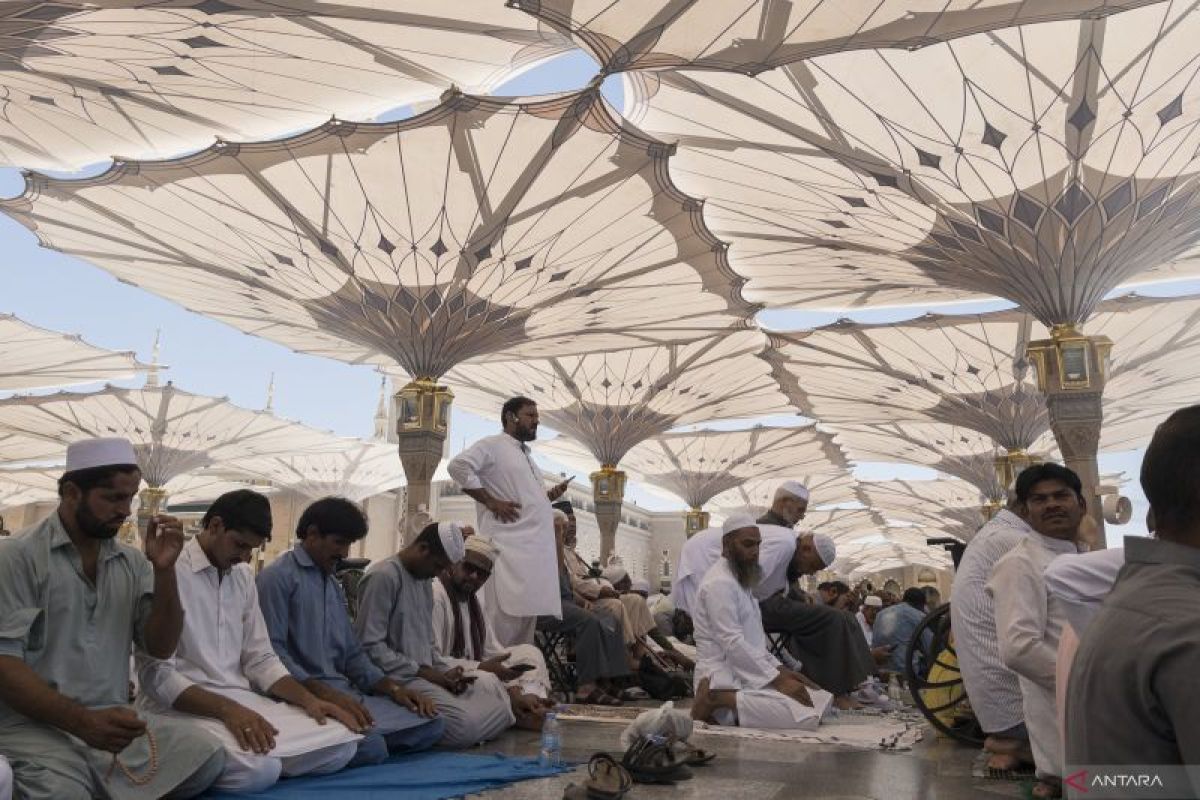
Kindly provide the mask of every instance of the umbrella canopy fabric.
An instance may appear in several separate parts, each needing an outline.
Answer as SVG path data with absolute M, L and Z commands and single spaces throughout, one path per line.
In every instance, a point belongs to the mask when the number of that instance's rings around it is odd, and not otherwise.
M 706 230 L 700 203 L 678 192 L 666 171 L 671 149 L 620 122 L 593 86 L 581 92 L 526 100 L 503 100 L 448 93 L 440 105 L 412 119 L 391 123 L 332 123 L 287 139 L 248 144 L 219 144 L 195 155 L 162 162 L 121 163 L 100 177 L 70 182 L 30 175 L 24 195 L 0 205 L 37 234 L 43 245 L 86 258 L 121 279 L 291 349 L 352 362 L 399 366 L 412 377 L 437 378 L 454 365 L 475 358 L 527 358 L 691 339 L 732 326 L 754 309 L 739 297 L 740 279 L 727 267 L 723 246 Z
M 182 391 L 170 385 L 127 389 L 110 386 L 96 393 L 60 392 L 43 396 L 17 396 L 0 400 L 0 431 L 15 433 L 48 444 L 55 457 L 61 460 L 69 443 L 89 437 L 123 437 L 132 441 L 145 482 L 152 487 L 164 487 L 170 480 L 211 465 L 253 455 L 304 452 L 310 449 L 326 449 L 339 444 L 335 436 L 263 412 L 244 409 L 223 399 Z
M 933 284 L 967 295 L 1005 296 L 1047 324 L 1083 323 L 1111 290 L 1130 281 L 1197 273 L 1199 174 L 1200 63 L 1190 57 L 1200 33 L 1200 19 L 1186 3 L 1154 3 L 1109 16 L 1024 25 L 965 36 L 910 52 L 874 49 L 832 53 L 792 64 L 754 78 L 699 70 L 642 74 L 626 83 L 627 116 L 643 129 L 681 147 L 674 171 L 683 190 L 715 199 L 709 220 L 715 232 L 732 243 L 731 263 L 751 280 L 749 296 L 758 302 L 821 305 L 910 300 Z M 821 257 L 826 271 L 783 270 L 787 247 L 805 263 Z
M 793 471 L 775 478 L 767 478 L 751 480 L 738 487 L 722 493 L 713 499 L 711 506 L 720 513 L 727 515 L 735 511 L 748 510 L 757 517 L 769 509 L 777 489 L 786 480 L 794 480 L 807 487 L 810 493 L 809 506 L 814 508 L 860 502 L 857 490 L 857 482 L 848 470 L 829 473 L 812 473 Z
M 403 485 L 405 477 L 394 445 L 382 442 L 359 440 L 342 440 L 339 446 L 326 452 L 288 453 L 237 460 L 230 463 L 228 468 L 269 481 L 274 486 L 295 491 L 312 500 L 334 495 L 358 502 Z
M 5 109 L 0 121 L 0 163 L 40 169 L 71 170 L 117 157 L 133 159 L 170 157 L 210 146 L 216 137 L 238 140 L 275 137 L 318 125 L 332 117 L 363 120 L 412 103 L 433 100 L 452 85 L 481 93 L 571 47 L 568 41 L 531 18 L 490 0 L 405 0 L 401 4 L 351 0 L 55 0 L 7 0 L 0 9 L 0 86 Z
M 661 487 L 679 497 L 691 508 L 703 508 L 716 496 L 754 479 L 785 475 L 795 472 L 817 473 L 845 471 L 849 463 L 831 436 L 811 425 L 792 428 L 759 426 L 742 430 L 707 430 L 670 432 L 648 439 L 633 447 L 621 460 L 622 467 L 635 479 Z M 571 438 L 561 436 L 540 447 L 542 452 L 565 463 L 588 466 L 593 457 L 587 447 Z
M 522 394 L 536 401 L 542 423 L 583 443 L 600 465 L 616 466 L 634 445 L 679 426 L 709 421 L 795 413 L 770 374 L 769 365 L 759 357 L 767 342 L 760 332 L 743 328 L 692 342 L 517 362 L 483 363 L 460 367 L 446 376 L 462 407 L 492 417 L 507 398 Z
M 943 530 L 964 541 L 969 539 L 985 521 L 982 509 L 986 499 L 975 484 L 961 480 L 888 480 L 888 481 L 862 481 L 861 488 L 869 504 L 887 518 Z
M 60 333 L 31 325 L 12 315 L 0 313 L 0 391 L 17 391 L 61 387 L 96 382 L 127 379 L 148 366 L 139 362 L 132 352 L 113 351 L 87 344 L 78 336 Z
M 1033 3 L 1016 0 L 947 0 L 851 2 L 844 0 L 809 0 L 782 4 L 765 0 L 562 0 L 508 0 L 509 5 L 527 12 L 560 28 L 594 56 L 605 72 L 686 67 L 754 74 L 780 65 L 826 53 L 867 48 L 898 48 L 913 49 L 975 32 L 1024 23 L 1069 18 L 1083 14 L 1097 16 L 1140 5 L 1151 0 L 1057 0 L 1053 3 Z

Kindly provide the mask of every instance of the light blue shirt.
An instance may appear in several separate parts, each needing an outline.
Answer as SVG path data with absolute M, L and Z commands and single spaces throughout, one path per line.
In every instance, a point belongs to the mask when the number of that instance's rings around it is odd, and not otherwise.
M 341 584 L 332 576 L 323 574 L 304 549 L 302 543 L 297 543 L 294 548 L 263 569 L 257 579 L 259 601 L 274 650 L 294 677 L 301 681 L 317 679 L 340 691 L 369 693 L 385 674 L 370 661 L 352 628 Z
M 878 647 L 892 645 L 889 667 L 892 671 L 903 672 L 908 645 L 915 631 L 927 614 L 905 602 L 900 602 L 879 612 L 872 627 L 873 634 L 872 647 Z M 922 637 L 922 644 L 928 648 L 931 635 L 930 631 L 926 630 Z

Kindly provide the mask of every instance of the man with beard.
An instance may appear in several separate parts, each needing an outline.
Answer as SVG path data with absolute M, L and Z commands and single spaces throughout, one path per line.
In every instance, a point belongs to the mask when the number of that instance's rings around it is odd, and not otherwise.
M 1065 605 L 1047 590 L 1044 574 L 1052 560 L 1063 553 L 1077 553 L 1076 538 L 1086 507 L 1080 479 L 1072 470 L 1052 462 L 1026 468 L 1016 479 L 1016 492 L 1022 515 L 1034 530 L 997 562 L 986 590 L 994 604 L 999 653 L 1004 665 L 1018 674 L 1024 716 L 1040 784 L 1034 787 L 1033 797 L 1059 797 L 1063 764 L 1057 720 L 1056 693 L 1057 651 L 1066 616 Z
M 451 663 L 466 670 L 477 670 L 494 674 L 507 686 L 510 694 L 525 695 L 546 699 L 550 688 L 549 674 L 542 654 L 535 645 L 517 645 L 507 649 L 500 647 L 483 612 L 477 595 L 482 586 L 489 580 L 497 557 L 495 545 L 478 535 L 467 537 L 464 557 L 444 572 L 433 583 L 433 626 L 435 642 L 438 652 Z M 539 708 L 531 715 L 539 719 L 544 715 Z
M 446 725 L 440 745 L 449 748 L 465 748 L 494 738 L 518 721 L 526 721 L 539 704 L 534 699 L 510 695 L 496 674 L 456 666 L 437 649 L 433 628 L 433 580 L 466 554 L 462 529 L 457 523 L 429 523 L 414 541 L 392 557 L 372 564 L 360 583 L 360 607 L 354 626 L 369 657 L 384 674 L 415 692 L 432 699 Z
M 259 599 L 273 648 L 293 676 L 316 696 L 341 707 L 357 719 L 366 731 L 351 766 L 381 763 L 391 754 L 415 752 L 431 748 L 443 735 L 443 724 L 431 699 L 412 692 L 383 674 L 366 655 L 353 629 L 343 590 L 335 575 L 338 563 L 348 557 L 351 545 L 368 535 L 367 519 L 359 507 L 344 497 L 325 497 L 307 506 L 296 525 L 297 544 L 261 571 L 257 579 Z
M 118 800 L 148 800 L 161 797 L 194 797 L 204 792 L 219 776 L 226 760 L 220 744 L 190 725 L 129 709 L 129 665 L 132 646 L 157 658 L 169 658 L 177 646 L 183 621 L 174 565 L 184 545 L 182 527 L 176 518 L 161 515 L 151 519 L 145 537 L 144 554 L 114 539 L 129 514 L 142 477 L 129 441 L 110 438 L 78 442 L 68 446 L 66 470 L 59 482 L 60 505 L 52 516 L 0 547 L 0 750 L 11 760 L 17 797 L 30 800 L 86 800 L 95 796 Z
M 185 620 L 175 656 L 165 660 L 139 657 L 140 706 L 187 721 L 217 739 L 226 748 L 226 768 L 214 786 L 227 791 L 261 792 L 283 777 L 326 774 L 340 770 L 354 758 L 364 725 L 338 705 L 319 699 L 293 677 L 274 651 L 259 603 L 254 576 L 249 564 L 253 551 L 270 539 L 272 519 L 267 497 L 249 490 L 235 490 L 219 496 L 203 515 L 201 532 L 185 546 L 175 569 Z
M 553 577 L 558 572 L 551 504 L 567 490 L 569 479 L 547 491 L 527 443 L 536 440 L 539 418 L 536 404 L 528 398 L 516 397 L 506 401 L 501 410 L 502 433 L 482 439 L 451 460 L 446 467 L 450 476 L 478 504 L 479 534 L 493 541 L 500 551 L 492 579 L 485 586 L 485 604 L 498 641 L 503 647 L 533 643 L 537 616 L 561 617 L 561 603 Z
M 769 652 L 758 603 L 751 591 L 762 577 L 759 555 L 761 538 L 758 526 L 749 514 L 734 514 L 722 525 L 722 556 L 707 572 L 697 592 L 694 613 L 695 635 L 698 652 L 695 674 L 696 694 L 691 713 L 694 719 L 721 724 L 763 729 L 814 729 L 833 698 L 802 675 L 787 669 Z

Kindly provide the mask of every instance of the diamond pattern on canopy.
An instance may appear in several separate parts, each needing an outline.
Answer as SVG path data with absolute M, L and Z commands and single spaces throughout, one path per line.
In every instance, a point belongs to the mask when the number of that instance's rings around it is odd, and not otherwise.
M 1153 0 L 1057 0 L 1053 3 L 1032 3 L 1019 0 L 883 0 L 869 3 L 844 0 L 809 0 L 797 3 L 748 0 L 507 0 L 509 6 L 522 9 L 562 29 L 597 59 L 606 73 L 624 70 L 684 67 L 754 73 L 824 53 L 865 48 L 916 48 L 971 33 L 1022 23 L 1068 18 L 1083 14 L 1100 15 L 1143 4 Z
M 820 509 L 807 512 L 805 518 L 796 526 L 798 533 L 822 533 L 830 536 L 839 542 L 848 541 L 867 535 L 877 535 L 886 528 L 886 523 L 872 509 Z
M 188 393 L 169 384 L 163 387 L 127 389 L 110 386 L 96 393 L 60 392 L 43 396 L 18 396 L 0 400 L 0 428 L 49 443 L 57 459 L 63 458 L 67 444 L 89 437 L 125 437 L 133 443 L 145 484 L 159 489 L 177 477 L 217 463 L 260 454 L 304 452 L 311 449 L 327 449 L 339 441 L 328 434 L 260 412 L 240 408 L 223 399 Z
M 671 432 L 653 437 L 635 445 L 620 461 L 631 478 L 663 488 L 680 498 L 691 508 L 701 509 L 720 493 L 737 488 L 751 479 L 791 474 L 797 472 L 835 473 L 846 469 L 847 461 L 829 434 L 818 431 L 815 425 L 790 428 L 760 426 L 742 430 L 707 430 Z M 547 455 L 573 465 L 594 466 L 591 450 L 566 436 L 556 438 L 540 448 Z
M 830 306 L 834 294 L 826 291 L 805 296 L 810 286 L 844 286 L 838 304 L 912 301 L 911 291 L 936 284 L 963 294 L 1003 296 L 1019 304 L 1047 324 L 1084 322 L 1112 288 L 1166 268 L 1171 276 L 1198 272 L 1196 211 L 1200 206 L 1200 125 L 1200 62 L 1192 57 L 1200 23 L 1189 3 L 1158 3 L 1103 18 L 1043 23 L 979 33 L 911 52 L 865 50 L 820 56 L 754 78 L 710 72 L 638 74 L 627 80 L 627 116 L 646 131 L 681 145 L 673 170 L 681 189 L 710 198 L 709 223 L 715 232 L 732 243 L 731 263 L 751 280 L 748 297 L 767 303 Z M 758 266 L 755 253 L 792 247 L 803 267 L 819 254 L 832 255 L 824 272 L 781 271 L 788 262 L 777 253 Z M 739 256 L 745 238 L 765 237 L 772 243 L 748 247 L 749 264 Z
M 405 0 L 401 3 L 304 0 L 8 0 L 0 10 L 0 87 L 4 112 L 0 120 L 0 163 L 43 169 L 74 169 L 118 156 L 126 158 L 167 157 L 209 146 L 216 136 L 235 139 L 268 138 L 318 125 L 333 116 L 363 120 L 407 104 L 434 99 L 452 85 L 486 94 L 504 80 L 571 47 L 567 40 L 528 17 L 489 0 Z
M 719 495 L 711 503 L 714 510 L 725 515 L 735 511 L 748 510 L 757 517 L 764 513 L 770 507 L 776 490 L 784 480 L 796 480 L 810 490 L 810 508 L 859 502 L 855 480 L 848 470 L 829 473 L 813 473 L 791 472 L 778 478 L 752 480 Z
M 965 541 L 970 539 L 985 521 L 982 509 L 985 499 L 977 486 L 964 480 L 890 480 L 886 481 L 864 481 L 859 485 L 869 505 L 888 518 L 938 529 Z
M 112 351 L 87 344 L 80 337 L 35 327 L 11 315 L 0 313 L 0 392 L 58 387 L 94 382 L 125 379 L 146 368 L 132 352 Z
M 38 234 L 43 245 L 86 258 L 120 278 L 251 333 L 298 350 L 348 361 L 398 365 L 414 377 L 437 378 L 452 366 L 472 358 L 531 358 L 694 338 L 729 327 L 754 309 L 739 298 L 739 280 L 725 262 L 724 247 L 704 227 L 700 203 L 676 191 L 666 171 L 671 150 L 617 120 L 594 87 L 579 93 L 516 102 L 449 93 L 438 107 L 403 123 L 331 124 L 285 140 L 217 147 L 173 161 L 120 164 L 95 180 L 63 181 L 30 175 L 24 196 L 3 203 L 3 208 Z
M 0 469 L 0 511 L 36 502 L 51 502 L 57 500 L 57 478 L 61 471 L 56 473 L 46 470 L 34 468 L 16 468 L 14 469 Z
M 633 446 L 678 426 L 718 420 L 795 413 L 771 376 L 769 365 L 759 357 L 767 342 L 759 331 L 742 329 L 690 342 L 519 362 L 470 364 L 456 369 L 447 376 L 462 407 L 493 418 L 505 400 L 520 393 L 536 401 L 542 423 L 583 443 L 600 465 L 617 466 Z
M 53 467 L 0 470 L 0 509 L 38 502 L 57 502 L 57 482 L 63 471 L 62 465 Z M 274 490 L 270 486 L 266 487 L 213 474 L 207 471 L 177 476 L 164 485 L 172 505 L 210 501 L 229 491 L 249 488 L 264 494 Z
M 238 460 L 230 463 L 229 468 L 270 481 L 275 486 L 295 491 L 312 500 L 335 495 L 359 502 L 402 485 L 405 479 L 394 445 L 383 442 L 356 440 L 341 440 L 340 448 L 323 453 L 285 454 Z

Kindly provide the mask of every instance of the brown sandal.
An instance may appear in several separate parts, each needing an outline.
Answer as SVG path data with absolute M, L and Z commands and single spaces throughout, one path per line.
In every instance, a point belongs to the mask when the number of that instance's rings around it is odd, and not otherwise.
M 607 706 L 621 706 L 623 701 L 610 695 L 598 687 L 585 698 L 579 701 L 581 704 Z
M 629 772 L 610 755 L 606 753 L 595 753 L 588 763 L 589 778 L 583 785 L 569 784 L 564 791 L 563 800 L 619 800 L 632 788 L 633 780 Z

